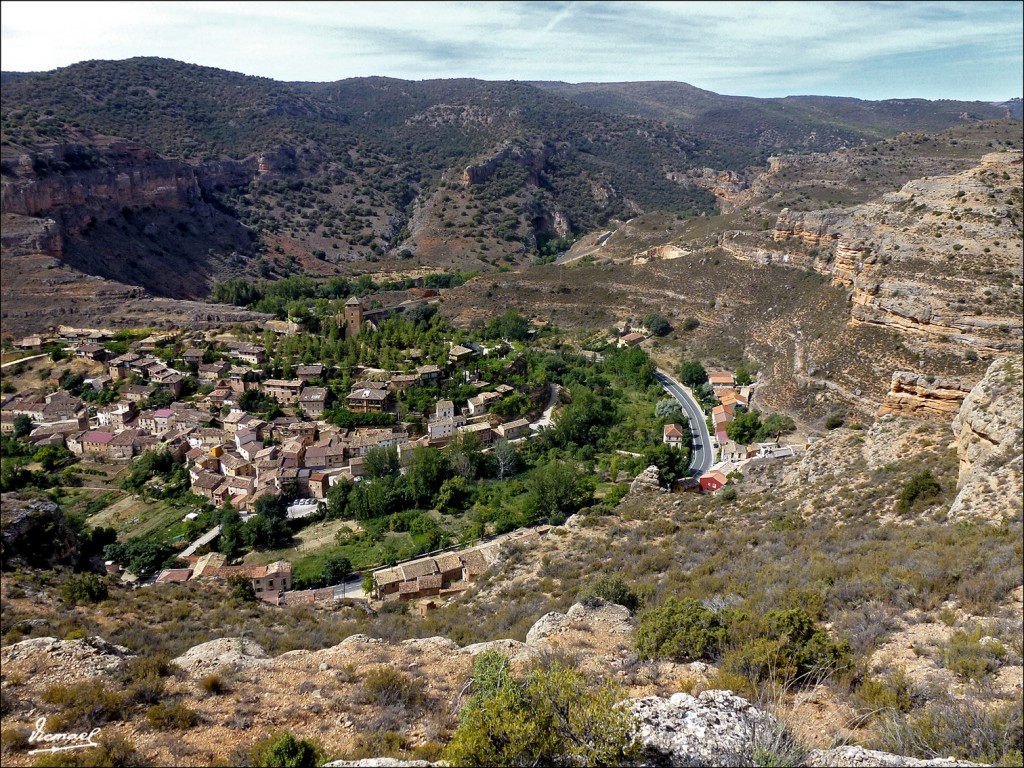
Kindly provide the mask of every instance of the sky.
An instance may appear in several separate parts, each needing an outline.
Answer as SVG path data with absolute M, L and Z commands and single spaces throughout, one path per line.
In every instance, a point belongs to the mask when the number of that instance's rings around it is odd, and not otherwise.
M 679 81 L 723 94 L 768 97 L 815 94 L 873 99 L 912 98 L 1002 101 L 1024 93 L 1024 2 L 946 2 L 418 2 L 43 2 L 4 0 L 0 4 L 0 62 L 4 71 L 45 71 L 86 60 L 157 56 L 286 81 L 329 81 L 375 75 L 412 80 L 465 77 L 487 80 L 559 80 L 568 82 Z

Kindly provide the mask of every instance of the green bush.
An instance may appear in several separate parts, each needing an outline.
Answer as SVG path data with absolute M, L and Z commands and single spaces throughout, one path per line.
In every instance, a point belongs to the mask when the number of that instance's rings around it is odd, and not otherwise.
M 386 707 L 398 705 L 410 707 L 416 706 L 423 702 L 424 696 L 424 685 L 421 681 L 413 679 L 392 667 L 384 666 L 369 671 L 364 679 L 362 692 L 364 701 L 382 707 Z
M 906 713 L 911 711 L 918 696 L 909 677 L 901 669 L 885 677 L 872 677 L 864 679 L 856 689 L 853 695 L 858 708 L 863 714 L 874 715 L 884 712 Z
M 101 766 L 105 768 L 143 768 L 148 765 L 132 743 L 123 737 L 102 735 L 97 736 L 97 747 L 42 755 L 33 765 L 39 768 L 93 768 Z
M 159 703 L 149 708 L 146 713 L 146 719 L 153 727 L 162 730 L 186 730 L 193 727 L 199 721 L 196 712 L 178 703 Z
M 43 701 L 58 710 L 48 718 L 48 727 L 53 731 L 73 731 L 86 730 L 110 722 L 122 720 L 131 706 L 125 694 L 110 690 L 104 682 L 94 679 L 89 681 L 72 685 L 57 684 L 44 690 L 42 696 Z
M 70 575 L 60 588 L 60 597 L 66 603 L 73 606 L 82 603 L 98 603 L 108 598 L 108 586 L 97 574 L 87 573 Z
M 693 599 L 669 598 L 665 603 L 642 614 L 635 636 L 635 644 L 641 660 L 661 657 L 695 659 L 710 659 L 717 655 L 728 639 L 729 635 L 725 620 L 721 614 L 709 610 Z
M 606 576 L 597 579 L 584 588 L 579 594 L 578 598 L 581 602 L 590 597 L 597 597 L 622 606 L 634 612 L 640 607 L 641 601 L 639 597 L 630 587 L 624 578 L 620 576 Z
M 980 626 L 967 630 L 956 630 L 947 642 L 941 645 L 942 664 L 962 678 L 975 681 L 981 681 L 1001 666 L 1007 654 L 1007 648 L 1000 642 L 992 638 L 986 638 L 986 642 L 982 642 L 984 630 Z
M 507 664 L 489 657 L 482 665 L 490 669 L 490 677 L 482 673 L 481 691 L 463 709 L 459 725 L 443 756 L 450 764 L 466 766 L 515 765 L 618 765 L 633 762 L 638 752 L 635 739 L 636 723 L 628 710 L 616 707 L 616 690 L 608 685 L 590 689 L 583 675 L 562 662 L 531 671 L 524 682 L 515 681 L 507 672 Z
M 871 746 L 876 749 L 919 758 L 933 758 L 937 756 L 950 756 L 956 759 L 1004 766 L 1021 765 L 1024 748 L 1024 712 L 1019 692 L 1016 700 L 992 707 L 978 706 L 976 702 L 961 700 L 946 696 L 931 702 L 922 710 L 909 715 L 891 714 L 876 732 L 880 735 Z
M 251 764 L 259 768 L 313 768 L 319 764 L 323 754 L 321 749 L 315 742 L 304 739 L 296 739 L 289 731 L 278 735 L 269 737 L 257 743 L 250 751 Z
M 898 514 L 907 514 L 916 501 L 932 499 L 938 496 L 942 490 L 941 486 L 928 469 L 914 475 L 904 488 L 897 503 L 896 510 Z

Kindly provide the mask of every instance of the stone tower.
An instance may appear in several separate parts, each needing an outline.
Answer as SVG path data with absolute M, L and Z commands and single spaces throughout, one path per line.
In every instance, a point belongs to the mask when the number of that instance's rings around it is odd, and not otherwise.
M 359 299 L 355 297 L 351 297 L 344 305 L 345 329 L 345 335 L 346 339 L 354 338 L 359 332 L 361 328 L 363 319 L 363 308 Z

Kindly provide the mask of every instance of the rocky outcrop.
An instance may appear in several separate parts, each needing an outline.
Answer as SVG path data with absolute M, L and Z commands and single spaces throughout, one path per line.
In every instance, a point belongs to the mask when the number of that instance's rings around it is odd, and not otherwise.
M 241 638 L 221 638 L 191 648 L 180 656 L 174 659 L 173 663 L 195 676 L 223 668 L 230 668 L 236 670 L 264 666 L 272 661 L 264 649 L 254 642 Z
M 806 751 L 776 718 L 729 691 L 707 690 L 695 697 L 685 693 L 676 693 L 667 699 L 654 696 L 631 700 L 626 704 L 638 721 L 638 737 L 646 764 L 684 766 L 792 765 L 832 767 L 845 766 L 890 766 L 895 767 L 954 766 L 969 767 L 979 764 L 945 758 L 923 760 L 855 747 Z
M 630 493 L 660 492 L 664 490 L 660 485 L 661 477 L 659 468 L 655 465 L 651 465 L 635 477 L 630 486 Z
M 554 148 L 546 143 L 537 147 L 527 148 L 506 144 L 484 161 L 467 166 L 463 171 L 462 182 L 465 187 L 481 184 L 487 181 L 501 164 L 509 159 L 535 173 L 543 168 Z
M 950 517 L 979 516 L 996 520 L 1020 514 L 1024 460 L 1022 450 L 1024 412 L 1022 408 L 1021 389 L 1024 378 L 1024 360 L 1018 355 L 996 360 L 991 364 L 982 380 L 968 394 L 952 424 L 959 459 L 958 494 L 950 510 Z
M 109 642 L 100 637 L 96 636 L 74 640 L 59 640 L 53 637 L 38 637 L 25 640 L 0 648 L 0 660 L 6 677 L 21 675 L 31 676 L 34 684 L 41 687 L 103 676 L 117 670 L 134 655 L 129 649 Z
M 164 209 L 203 208 L 202 195 L 195 169 L 182 162 L 163 158 L 151 149 L 131 142 L 115 141 L 106 144 L 102 149 L 90 148 L 90 162 L 67 163 L 74 155 L 76 145 L 65 145 L 31 157 L 28 163 L 19 163 L 18 177 L 5 180 L 2 191 L 2 209 L 5 214 L 50 218 L 57 221 L 64 235 L 79 235 L 97 220 L 122 215 L 123 209 L 135 209 L 147 206 Z
M 597 598 L 590 598 L 582 603 L 574 604 L 566 614 L 551 612 L 541 617 L 528 632 L 526 639 L 526 646 L 536 646 L 553 637 L 571 630 L 580 630 L 586 633 L 603 633 L 620 635 L 627 639 L 632 633 L 635 625 L 630 611 L 625 607 Z
M 24 499 L 14 494 L 3 494 L 0 512 L 0 554 L 3 570 L 12 570 L 20 567 L 49 568 L 60 566 L 72 566 L 78 563 L 80 552 L 78 538 L 68 523 L 60 507 L 53 502 L 45 499 Z
M 889 392 L 878 412 L 879 416 L 890 414 L 920 418 L 952 419 L 959 411 L 961 405 L 970 388 L 958 379 L 926 375 L 904 371 L 895 371 L 892 376 Z
M 772 233 L 772 241 L 779 242 L 798 240 L 807 248 L 817 248 L 831 246 L 840 239 L 838 227 L 843 218 L 841 211 L 794 212 L 787 208 L 780 212 Z

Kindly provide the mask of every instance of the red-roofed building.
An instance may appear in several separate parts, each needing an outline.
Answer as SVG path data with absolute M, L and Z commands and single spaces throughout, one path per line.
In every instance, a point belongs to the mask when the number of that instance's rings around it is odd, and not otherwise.
M 703 491 L 711 493 L 715 492 L 726 485 L 728 481 L 727 477 L 720 470 L 711 470 L 700 477 L 699 482 Z
M 83 452 L 87 454 L 101 454 L 106 455 L 108 452 L 108 445 L 114 437 L 113 433 L 100 431 L 87 432 L 82 438 L 81 441 Z
M 675 448 L 681 448 L 685 447 L 686 436 L 685 432 L 681 426 L 673 423 L 665 425 L 663 429 L 663 443 Z

